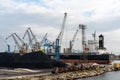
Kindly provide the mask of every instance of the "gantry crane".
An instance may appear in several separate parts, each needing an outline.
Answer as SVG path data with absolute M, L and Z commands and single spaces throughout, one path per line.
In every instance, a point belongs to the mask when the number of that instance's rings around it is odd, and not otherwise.
M 13 37 L 15 43 L 18 49 L 21 53 L 27 53 L 27 46 L 25 42 L 15 33 L 14 33 L 10 35 L 6 38 L 7 41 L 8 38 Z M 18 43 L 21 42 L 21 46 L 20 43 Z M 19 39 L 19 42 L 18 41 Z
M 71 41 L 70 42 L 70 53 L 74 52 L 72 51 L 74 44 L 76 37 L 78 33 L 79 29 L 77 29 Z

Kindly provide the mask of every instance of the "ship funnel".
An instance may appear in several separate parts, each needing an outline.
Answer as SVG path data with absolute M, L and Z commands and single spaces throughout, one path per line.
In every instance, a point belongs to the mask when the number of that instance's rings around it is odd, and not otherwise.
M 104 37 L 101 33 L 101 35 L 99 35 L 99 49 L 104 49 Z

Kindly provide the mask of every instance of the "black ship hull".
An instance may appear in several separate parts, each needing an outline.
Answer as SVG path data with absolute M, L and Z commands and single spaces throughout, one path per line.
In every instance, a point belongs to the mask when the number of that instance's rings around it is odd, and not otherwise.
M 85 54 L 87 55 L 79 54 L 67 54 L 61 53 L 60 55 L 60 59 L 64 62 L 71 63 L 72 62 L 76 64 L 77 63 L 86 63 L 84 62 L 88 63 L 92 63 L 105 64 L 110 64 L 114 59 L 114 55 L 110 54 L 100 54 L 102 55 L 94 54 Z M 48 54 L 48 56 L 53 58 L 55 55 L 56 54 Z

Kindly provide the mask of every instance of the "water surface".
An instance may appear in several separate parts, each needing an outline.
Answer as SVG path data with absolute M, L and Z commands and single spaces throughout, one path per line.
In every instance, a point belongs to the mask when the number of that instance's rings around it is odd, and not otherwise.
M 98 76 L 85 78 L 81 79 L 77 79 L 80 80 L 120 80 L 120 71 L 115 71 L 111 72 L 108 72 L 104 74 Z
M 108 72 L 98 76 L 85 78 L 81 79 L 77 79 L 80 80 L 120 80 L 120 71 L 111 71 L 113 72 Z M 117 60 L 112 63 L 112 64 L 116 63 L 120 63 L 120 60 Z

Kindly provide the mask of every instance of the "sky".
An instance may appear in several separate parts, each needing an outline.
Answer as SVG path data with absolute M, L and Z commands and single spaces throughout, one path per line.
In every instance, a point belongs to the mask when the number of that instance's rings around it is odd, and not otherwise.
M 112 52 L 115 53 L 120 54 L 120 28 L 120 9 L 119 4 L 120 6 L 120 0 L 0 0 L 0 35 L 2 38 L 0 45 L 1 43 L 3 46 L 4 39 L 11 34 L 15 32 L 16 33 L 21 37 L 24 35 L 25 31 L 28 27 L 31 27 L 32 30 L 38 39 L 40 41 L 45 34 L 46 33 L 48 33 L 48 39 L 54 42 L 59 33 L 61 29 L 63 19 L 65 11 L 67 14 L 67 19 L 65 25 L 65 30 L 63 38 L 63 45 L 64 47 L 68 47 L 69 46 L 68 44 L 69 40 L 71 40 L 75 32 L 78 28 L 79 23 L 80 24 L 82 24 L 86 25 L 86 40 L 94 39 L 92 37 L 92 32 L 93 34 L 95 30 L 96 31 L 97 37 L 101 34 L 103 34 L 105 38 L 105 48 L 106 46 L 108 52 Z M 77 37 L 74 48 L 77 49 L 81 50 L 81 31 L 80 31 Z M 8 40 L 7 39 L 7 43 L 12 45 L 14 44 L 12 38 Z M 6 44 L 5 42 L 4 45 Z

